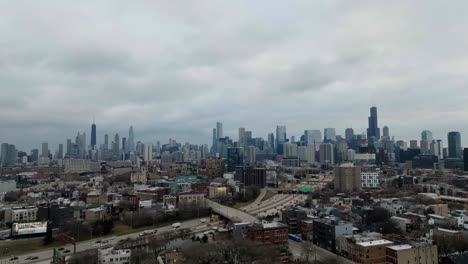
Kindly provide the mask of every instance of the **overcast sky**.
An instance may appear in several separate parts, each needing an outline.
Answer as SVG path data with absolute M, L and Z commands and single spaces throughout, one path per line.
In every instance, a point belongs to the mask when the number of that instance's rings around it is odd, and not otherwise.
M 389 125 L 391 134 L 400 139 L 419 139 L 421 130 L 429 129 L 446 143 L 448 131 L 461 131 L 463 143 L 468 144 L 468 15 L 468 1 L 336 1 L 332 0 L 314 1 L 240 1 L 199 0 L 157 1 L 16 1 L 0 1 L 0 141 L 11 143 L 24 150 L 38 147 L 42 141 L 48 141 L 52 149 L 80 131 L 86 131 L 89 145 L 90 126 L 95 115 L 98 132 L 98 143 L 102 143 L 104 133 L 128 136 L 128 126 L 134 125 L 136 140 L 147 142 L 166 141 L 171 137 L 180 142 L 211 143 L 211 131 L 217 120 L 224 122 L 224 133 L 237 141 L 237 129 L 241 126 L 264 138 L 279 124 L 287 125 L 288 136 L 295 135 L 297 139 L 305 129 L 337 128 L 337 134 L 344 134 L 345 127 L 353 127 L 356 132 L 365 132 L 370 108 L 373 104 L 379 108 L 379 126 Z

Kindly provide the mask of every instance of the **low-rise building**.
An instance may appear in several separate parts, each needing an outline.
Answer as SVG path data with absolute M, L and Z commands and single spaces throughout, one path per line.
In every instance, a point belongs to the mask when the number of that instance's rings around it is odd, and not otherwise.
M 102 248 L 98 250 L 98 255 L 99 263 L 103 263 L 122 264 L 130 264 L 131 260 L 131 251 L 130 249 L 126 249 L 116 250 L 112 247 L 108 247 L 110 248 Z
M 178 200 L 179 204 L 187 205 L 198 204 L 202 204 L 205 202 L 205 198 L 203 193 L 191 192 L 188 192 L 184 193 L 179 193 L 178 196 Z
M 361 242 L 356 243 L 356 258 L 355 262 L 359 263 L 368 264 L 386 264 L 386 247 L 394 244 L 393 242 L 385 239 L 381 239 L 377 240 Z
M 434 264 L 438 263 L 438 257 L 437 246 L 427 243 L 421 243 L 413 245 L 408 244 L 398 245 L 394 245 L 386 247 L 386 263 L 393 264 Z
M 324 248 L 330 251 L 336 251 L 336 239 L 341 236 L 345 235 L 349 235 L 353 234 L 353 226 L 351 223 L 343 221 L 338 218 L 330 217 L 331 218 L 326 218 L 314 220 L 313 225 L 313 243 L 320 247 Z
M 28 206 L 30 207 L 14 208 L 12 209 L 11 214 L 11 220 L 14 222 L 26 222 L 35 221 L 37 220 L 37 216 L 38 208 L 34 206 Z
M 288 242 L 288 227 L 282 223 L 276 222 L 267 223 L 266 221 L 261 223 L 256 223 L 251 226 L 247 226 L 247 237 L 252 240 L 264 244 L 279 244 Z
M 228 193 L 228 188 L 225 186 L 209 186 L 208 189 L 208 197 L 211 199 L 222 197 L 226 197 Z
M 365 172 L 361 172 L 361 183 L 363 188 L 379 188 L 380 186 L 380 171 L 363 171 Z

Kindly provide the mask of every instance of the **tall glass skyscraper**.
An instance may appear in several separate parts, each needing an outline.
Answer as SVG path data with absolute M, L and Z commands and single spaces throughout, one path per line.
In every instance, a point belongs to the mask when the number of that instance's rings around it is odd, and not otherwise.
M 460 133 L 455 131 L 453 131 L 448 133 L 448 157 L 451 158 L 461 158 L 462 156 L 461 137 Z
M 367 138 L 370 139 L 379 140 L 380 138 L 380 128 L 378 127 L 378 123 L 377 108 L 375 107 L 371 107 L 370 110 L 370 118 L 369 116 L 368 121 Z
M 96 125 L 93 121 L 93 123 L 91 127 L 91 145 L 93 149 L 94 149 L 94 148 L 96 145 Z

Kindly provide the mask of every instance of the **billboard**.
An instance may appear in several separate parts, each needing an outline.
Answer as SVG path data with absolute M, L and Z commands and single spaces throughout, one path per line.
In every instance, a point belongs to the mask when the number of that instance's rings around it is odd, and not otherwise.
M 36 234 L 40 234 L 47 233 L 47 222 L 31 222 L 27 223 L 13 223 L 12 228 L 12 235 L 14 236 L 23 235 Z
M 151 208 L 152 204 L 152 200 L 140 200 L 139 203 L 139 207 L 142 208 Z

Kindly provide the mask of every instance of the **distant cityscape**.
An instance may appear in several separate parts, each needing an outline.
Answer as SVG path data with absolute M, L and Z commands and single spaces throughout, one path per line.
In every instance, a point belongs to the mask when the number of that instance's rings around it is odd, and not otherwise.
M 144 161 L 161 160 L 161 162 L 192 162 L 199 163 L 203 160 L 213 158 L 231 158 L 236 155 L 241 156 L 236 158 L 243 164 L 253 164 L 257 161 L 268 160 L 278 160 L 298 166 L 300 162 L 318 162 L 322 164 L 337 164 L 349 161 L 355 162 L 364 161 L 370 161 L 376 164 L 385 164 L 413 162 L 415 167 L 434 168 L 444 167 L 454 169 L 464 169 L 463 152 L 460 132 L 454 131 L 448 133 L 446 147 L 441 139 L 433 138 L 432 132 L 428 130 L 421 131 L 421 138 L 407 141 L 399 140 L 391 136 L 389 126 L 384 126 L 381 130 L 378 124 L 378 113 L 376 107 L 371 107 L 368 119 L 368 127 L 366 132 L 357 133 L 351 128 L 347 128 L 344 132 L 344 137 L 337 134 L 335 128 L 324 128 L 322 137 L 322 131 L 316 129 L 304 130 L 304 134 L 297 138 L 293 136 L 288 137 L 286 125 L 277 125 L 275 133 L 269 133 L 265 139 L 261 137 L 254 137 L 252 132 L 243 127 L 239 127 L 237 141 L 223 134 L 223 123 L 217 122 L 213 132 L 211 147 L 206 144 L 197 145 L 178 142 L 171 138 L 167 144 L 162 144 L 159 140 L 155 144 L 139 141 L 135 142 L 133 127 L 129 128 L 128 135 L 121 137 L 117 132 L 110 140 L 108 134 L 104 135 L 104 144 L 97 145 L 97 126 L 94 122 L 91 126 L 90 140 L 88 145 L 86 132 L 78 132 L 74 140 L 68 139 L 55 150 L 50 150 L 48 142 L 42 142 L 39 149 L 32 149 L 29 153 L 17 149 L 14 144 L 2 143 L 0 155 L 0 165 L 4 167 L 13 166 L 19 164 L 37 164 L 41 166 L 47 166 L 54 161 L 66 159 L 81 159 L 95 161 L 123 161 L 127 160 L 137 165 Z

